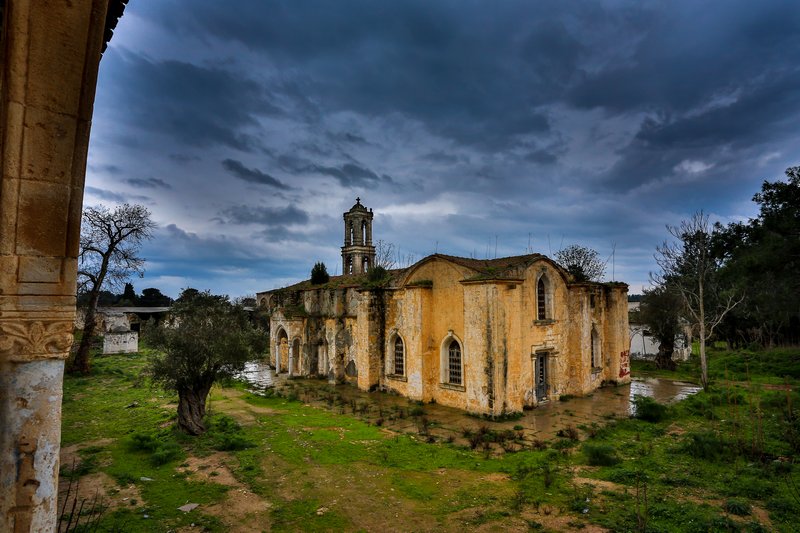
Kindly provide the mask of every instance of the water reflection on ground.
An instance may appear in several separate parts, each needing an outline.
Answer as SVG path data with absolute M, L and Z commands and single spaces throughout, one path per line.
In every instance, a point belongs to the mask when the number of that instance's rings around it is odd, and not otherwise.
M 589 396 L 572 398 L 567 401 L 554 401 L 545 403 L 534 409 L 527 411 L 518 419 L 499 422 L 488 422 L 479 417 L 471 416 L 460 410 L 435 404 L 426 404 L 424 408 L 425 416 L 431 423 L 431 433 L 442 438 L 458 437 L 466 429 L 475 430 L 488 423 L 496 430 L 509 429 L 521 426 L 527 440 L 553 438 L 558 431 L 567 427 L 587 427 L 615 418 L 626 417 L 634 413 L 633 400 L 636 395 L 648 396 L 661 403 L 670 403 L 679 401 L 699 391 L 700 387 L 691 383 L 653 378 L 634 378 L 629 385 L 599 389 Z M 343 400 L 342 405 L 369 404 L 370 408 L 366 414 L 360 414 L 374 422 L 380 417 L 384 425 L 394 430 L 414 433 L 418 432 L 419 420 L 408 416 L 391 416 L 410 405 L 408 399 L 392 394 L 376 392 L 370 393 L 363 392 L 350 385 L 335 385 L 335 391 Z M 247 365 L 241 377 L 256 389 L 263 389 L 285 383 L 285 374 L 276 377 L 273 370 L 265 363 L 255 362 Z M 334 387 L 323 380 L 309 379 L 292 379 L 292 386 L 307 392 L 300 396 L 306 402 L 321 406 L 327 406 L 321 395 L 311 392 Z M 349 407 L 338 407 L 339 411 L 349 412 Z

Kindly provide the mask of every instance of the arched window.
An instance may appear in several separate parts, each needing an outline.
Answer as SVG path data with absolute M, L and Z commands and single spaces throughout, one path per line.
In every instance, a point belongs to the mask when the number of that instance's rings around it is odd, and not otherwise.
M 349 224 L 349 240 L 348 245 L 353 245 L 354 243 L 354 229 L 352 221 Z
M 366 221 L 362 221 L 362 244 L 366 244 L 367 242 L 367 223 Z
M 404 355 L 404 344 L 402 339 L 399 335 L 395 337 L 394 346 L 394 374 L 401 376 L 405 374 Z
M 456 385 L 462 385 L 462 357 L 461 346 L 457 340 L 453 339 L 450 343 L 448 349 L 448 383 Z
M 363 260 L 362 270 L 363 272 L 367 272 L 370 268 L 370 262 L 368 257 L 364 257 Z
M 537 285 L 537 289 L 536 293 L 537 299 L 537 320 L 545 320 L 548 318 L 547 313 L 547 299 L 546 282 L 545 277 L 543 274 L 539 279 Z

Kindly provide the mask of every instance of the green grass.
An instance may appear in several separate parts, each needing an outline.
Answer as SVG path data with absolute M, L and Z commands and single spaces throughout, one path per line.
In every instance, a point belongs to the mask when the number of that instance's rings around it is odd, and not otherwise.
M 142 504 L 108 512 L 99 530 L 164 531 L 194 523 L 210 531 L 225 531 L 221 520 L 203 513 L 204 508 L 223 499 L 229 487 L 188 479 L 176 469 L 189 456 L 201 457 L 222 450 L 233 459 L 232 473 L 249 490 L 271 502 L 271 529 L 278 531 L 324 531 L 357 529 L 341 507 L 330 506 L 326 484 L 310 474 L 326 473 L 333 480 L 349 472 L 369 476 L 360 495 L 373 507 L 385 506 L 389 494 L 442 530 L 453 526 L 448 517 L 471 508 L 468 527 L 489 524 L 497 529 L 506 521 L 545 508 L 573 514 L 576 520 L 620 531 L 633 531 L 638 520 L 646 520 L 648 531 L 770 530 L 792 531 L 800 511 L 800 468 L 795 464 L 800 445 L 798 380 L 793 373 L 799 351 L 784 350 L 754 354 L 710 353 L 713 387 L 677 404 L 657 409 L 658 416 L 612 420 L 583 434 L 584 442 L 560 438 L 546 450 L 491 455 L 450 444 L 421 442 L 419 435 L 390 435 L 345 410 L 345 414 L 276 396 L 266 398 L 246 393 L 241 385 L 232 385 L 240 404 L 259 414 L 248 422 L 238 422 L 230 414 L 221 388 L 212 392 L 207 434 L 190 438 L 173 429 L 175 396 L 150 387 L 145 375 L 146 355 L 98 357 L 92 377 L 67 377 L 64 388 L 63 445 L 81 444 L 75 472 L 63 464 L 62 475 L 79 476 L 104 471 L 123 488 L 132 484 L 139 488 Z M 582 476 L 612 482 L 614 487 L 601 490 L 575 483 L 576 467 Z M 755 507 L 767 510 L 773 525 L 757 526 Z M 176 509 L 190 500 L 202 506 L 187 515 Z M 282 479 L 295 480 L 290 494 L 279 491 Z M 697 368 L 691 363 L 679 367 L 678 376 L 691 374 Z M 785 381 L 787 376 L 793 392 L 772 389 Z M 647 487 L 647 513 L 642 502 L 636 499 Z M 735 383 L 720 382 L 726 371 Z

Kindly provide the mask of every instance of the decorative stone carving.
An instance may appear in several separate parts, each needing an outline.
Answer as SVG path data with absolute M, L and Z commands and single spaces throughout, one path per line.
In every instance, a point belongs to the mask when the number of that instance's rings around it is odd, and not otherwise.
M 25 322 L 16 320 L 12 322 L 0 321 L 0 354 L 5 360 L 22 362 L 43 359 L 65 359 L 73 342 L 72 327 L 72 321 L 46 321 L 38 320 Z

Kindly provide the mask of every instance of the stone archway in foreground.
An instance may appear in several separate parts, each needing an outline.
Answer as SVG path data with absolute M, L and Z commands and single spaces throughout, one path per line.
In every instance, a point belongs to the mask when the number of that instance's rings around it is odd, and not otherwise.
M 56 530 L 62 391 L 64 363 L 71 347 L 75 308 L 76 273 L 86 160 L 98 69 L 102 49 L 128 0 L 92 0 L 54 1 L 6 0 L 0 4 L 3 31 L 0 52 L 0 144 L 2 179 L 0 190 L 0 532 L 52 531 Z

